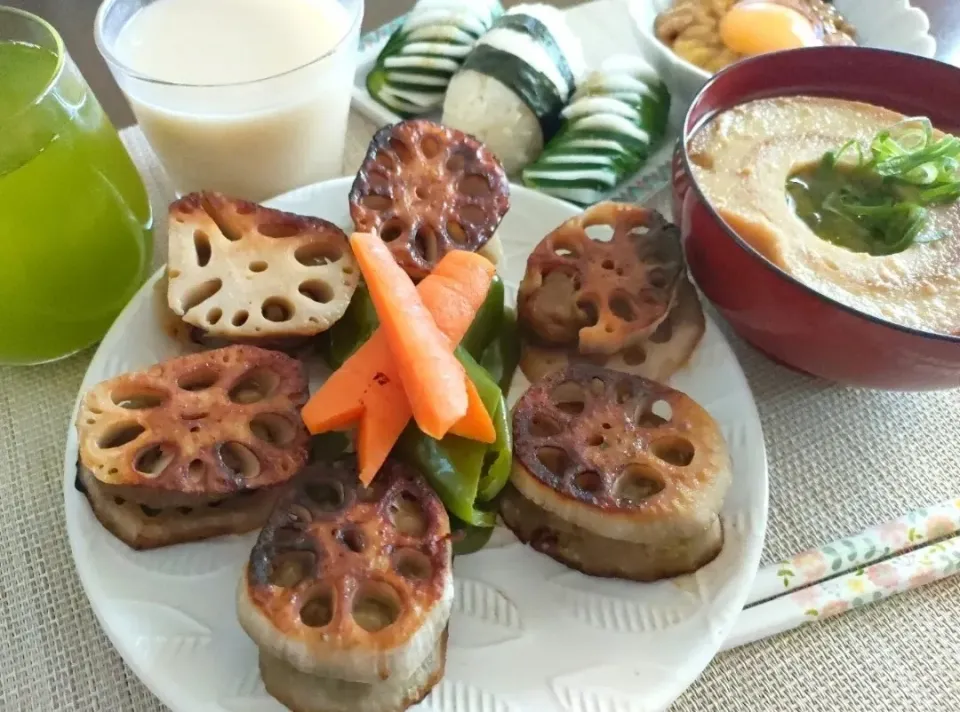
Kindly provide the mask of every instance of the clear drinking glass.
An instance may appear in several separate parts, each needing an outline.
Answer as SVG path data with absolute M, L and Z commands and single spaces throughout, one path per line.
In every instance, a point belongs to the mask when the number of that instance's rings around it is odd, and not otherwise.
M 116 52 L 117 40 L 127 23 L 139 11 L 159 0 L 104 0 L 94 24 L 97 44 L 125 95 L 145 135 L 180 194 L 208 188 L 257 202 L 300 186 L 341 175 L 348 114 L 358 54 L 359 33 L 363 12 L 363 0 L 337 0 L 349 18 L 339 43 L 303 66 L 260 79 L 227 84 L 175 83 L 142 74 L 120 60 Z
M 59 359 L 98 341 L 146 277 L 152 253 L 151 210 L 143 182 L 113 127 L 67 53 L 57 31 L 42 19 L 18 9 L 0 7 L 0 364 L 32 364 Z

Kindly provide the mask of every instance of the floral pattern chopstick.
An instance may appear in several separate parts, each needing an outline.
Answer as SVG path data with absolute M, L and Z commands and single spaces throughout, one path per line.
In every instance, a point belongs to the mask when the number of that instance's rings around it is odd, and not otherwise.
M 860 533 L 796 555 L 788 560 L 761 569 L 758 573 L 746 605 L 748 607 L 754 604 L 815 583 L 853 569 L 858 569 L 906 550 L 960 532 L 960 498 L 918 510 Z

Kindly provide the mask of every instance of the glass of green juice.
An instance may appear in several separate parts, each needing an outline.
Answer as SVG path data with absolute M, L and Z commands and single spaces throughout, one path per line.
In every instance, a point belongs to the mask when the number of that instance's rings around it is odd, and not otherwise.
M 0 365 L 36 364 L 62 358 L 97 342 L 146 277 L 152 257 L 151 208 L 141 179 L 113 127 L 67 53 L 59 34 L 45 20 L 17 9 L 0 7 Z

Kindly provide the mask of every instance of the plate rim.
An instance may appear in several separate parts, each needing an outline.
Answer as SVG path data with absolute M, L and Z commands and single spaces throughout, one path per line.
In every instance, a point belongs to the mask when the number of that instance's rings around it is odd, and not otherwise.
M 75 424 L 81 402 L 89 386 L 87 382 L 101 354 L 103 342 L 149 292 L 165 272 L 165 262 L 150 275 L 120 312 L 95 350 L 81 380 L 67 426 L 63 463 L 63 488 L 65 528 L 73 564 L 85 596 L 101 629 L 123 662 L 158 700 L 175 712 L 192 712 L 200 707 L 175 693 L 176 687 L 162 687 L 146 669 L 115 625 L 111 625 L 103 614 L 104 600 L 98 589 L 93 566 L 79 564 L 83 557 L 80 549 L 82 532 L 77 521 L 76 508 L 85 504 L 85 497 L 74 487 L 78 453 Z M 710 315 L 706 315 L 708 330 L 712 327 L 728 349 L 749 398 L 749 418 L 754 421 L 760 435 L 759 443 L 755 443 L 762 506 L 754 523 L 757 532 L 745 544 L 732 602 L 724 611 L 724 618 L 711 645 L 699 647 L 699 653 L 688 659 L 683 668 L 686 674 L 676 678 L 663 709 L 669 706 L 681 694 L 692 685 L 721 650 L 722 643 L 730 634 L 742 609 L 759 566 L 765 540 L 769 511 L 769 465 L 763 427 L 756 401 L 739 359 L 727 339 Z M 264 202 L 265 206 L 283 208 L 276 205 L 320 191 L 333 191 L 352 182 L 353 176 L 343 176 L 293 189 Z M 567 202 L 511 182 L 511 196 L 524 195 L 530 200 L 551 203 L 566 212 L 580 210 Z

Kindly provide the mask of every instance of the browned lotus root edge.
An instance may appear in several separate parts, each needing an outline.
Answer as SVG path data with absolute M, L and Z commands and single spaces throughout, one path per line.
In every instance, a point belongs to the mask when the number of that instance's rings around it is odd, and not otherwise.
M 599 535 L 564 520 L 527 499 L 511 484 L 504 489 L 500 504 L 500 513 L 505 524 L 523 543 L 566 566 L 590 576 L 648 582 L 695 572 L 716 558 L 723 548 L 724 534 L 721 518 L 716 517 L 712 525 L 701 534 L 687 539 L 673 539 L 661 542 L 642 543 L 618 540 Z
M 604 202 L 595 205 L 563 223 L 540 242 L 528 258 L 526 272 L 518 292 L 518 316 L 522 327 L 547 345 L 577 345 L 581 353 L 612 354 L 649 337 L 669 313 L 685 273 L 685 266 L 678 229 L 655 211 L 620 203 Z M 603 226 L 613 231 L 608 241 L 591 238 L 591 228 L 600 233 Z
M 587 511 L 600 532 L 617 523 L 648 524 L 673 530 L 672 536 L 689 537 L 704 532 L 717 513 L 701 506 L 702 499 L 716 499 L 718 506 L 729 484 L 729 457 L 720 430 L 710 415 L 688 396 L 669 387 L 640 377 L 586 364 L 565 367 L 537 382 L 522 395 L 514 408 L 513 423 L 515 468 L 518 463 L 533 481 L 553 497 Z
M 556 347 L 544 346 L 521 331 L 521 355 L 519 367 L 531 383 L 570 363 L 586 363 L 632 374 L 660 382 L 667 382 L 675 373 L 688 364 L 702 339 L 706 328 L 706 322 L 702 306 L 695 289 L 685 277 L 679 288 L 676 302 L 667 317 L 645 341 L 631 345 L 613 355 L 601 354 L 581 354 L 576 346 Z
M 358 483 L 356 457 L 346 456 L 332 463 L 324 462 L 311 465 L 294 479 L 260 534 L 249 560 L 245 577 L 248 598 L 273 632 L 305 650 L 345 653 L 359 647 L 383 651 L 404 646 L 419 632 L 434 606 L 452 600 L 451 549 L 449 518 L 439 498 L 416 470 L 389 458 L 368 488 Z M 260 646 L 256 631 L 247 631 Z
M 400 266 L 416 281 L 425 277 L 445 254 L 454 250 L 478 251 L 492 237 L 509 207 L 509 181 L 499 161 L 483 144 L 463 132 L 422 119 L 414 119 L 384 127 L 374 135 L 349 195 L 351 215 L 358 231 L 377 232 L 387 244 Z
M 207 539 L 220 536 L 245 533 L 262 527 L 282 492 L 282 485 L 246 491 L 220 499 L 179 506 L 153 507 L 127 500 L 112 493 L 111 488 L 102 484 L 79 461 L 75 486 L 87 499 L 95 516 L 102 526 L 117 538 L 135 550 L 144 550 Z
M 169 206 L 170 233 L 167 300 L 171 309 L 202 334 L 236 343 L 281 344 L 315 335 L 329 328 L 344 314 L 359 281 L 359 272 L 343 230 L 327 220 L 274 209 L 212 191 L 202 191 L 184 196 Z
M 307 399 L 307 378 L 302 364 L 286 355 L 250 346 L 235 346 L 179 357 L 138 372 L 124 374 L 98 384 L 85 395 L 76 418 L 81 463 L 117 496 L 147 505 L 189 505 L 204 497 L 213 498 L 282 483 L 295 474 L 306 461 L 308 435 L 298 412 Z

